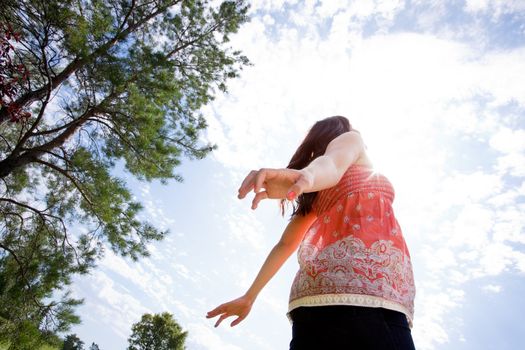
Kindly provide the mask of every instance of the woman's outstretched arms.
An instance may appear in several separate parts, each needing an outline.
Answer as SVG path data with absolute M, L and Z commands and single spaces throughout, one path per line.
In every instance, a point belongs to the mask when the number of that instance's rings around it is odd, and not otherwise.
M 258 274 L 250 287 L 244 295 L 239 298 L 223 304 L 211 311 L 207 313 L 207 318 L 212 318 L 218 316 L 220 317 L 215 324 L 215 328 L 226 318 L 232 316 L 238 316 L 231 324 L 232 327 L 244 320 L 250 311 L 253 303 L 262 289 L 275 274 L 292 253 L 296 250 L 302 239 L 306 231 L 314 221 L 316 217 L 315 213 L 311 212 L 305 216 L 295 215 L 285 229 L 281 238 L 271 251 L 262 266 Z
M 339 136 L 330 142 L 323 156 L 318 157 L 303 169 L 262 169 L 250 172 L 239 189 L 238 197 L 242 199 L 251 191 L 255 191 L 255 196 L 252 202 L 252 209 L 256 209 L 260 201 L 267 198 L 280 199 L 286 198 L 290 200 L 305 192 L 315 192 L 336 185 L 350 165 L 358 160 L 363 153 L 364 147 L 363 142 L 359 134 L 355 132 L 348 132 Z M 207 318 L 213 318 L 219 316 L 215 324 L 216 328 L 225 319 L 232 316 L 236 316 L 230 326 L 235 326 L 247 317 L 255 300 L 262 289 L 275 274 L 292 253 L 296 250 L 306 231 L 316 218 L 315 212 L 311 212 L 305 216 L 296 215 L 291 219 L 280 240 L 272 249 L 254 281 L 248 290 L 243 296 L 219 306 L 207 314 Z
M 357 161 L 364 151 L 364 144 L 360 135 L 354 131 L 350 131 L 339 136 L 330 142 L 323 156 L 318 157 L 306 167 L 300 170 L 290 169 L 270 169 L 264 168 L 257 171 L 250 172 L 243 182 L 239 190 L 238 198 L 243 198 L 251 191 L 255 191 L 255 196 L 252 202 L 252 209 L 255 209 L 260 201 L 264 199 L 287 199 L 291 200 L 303 193 L 319 191 L 336 185 L 350 165 Z

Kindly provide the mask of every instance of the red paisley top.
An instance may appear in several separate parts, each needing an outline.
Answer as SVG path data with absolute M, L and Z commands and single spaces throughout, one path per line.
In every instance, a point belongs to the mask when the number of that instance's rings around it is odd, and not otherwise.
M 300 268 L 295 277 L 290 294 L 289 311 L 301 306 L 342 305 L 350 305 L 387 308 L 405 313 L 411 326 L 414 312 L 415 287 L 410 256 L 399 225 L 393 212 L 394 189 L 386 177 L 375 172 L 370 168 L 354 164 L 347 170 L 338 184 L 331 188 L 319 192 L 313 205 L 318 217 L 308 230 L 298 250 L 298 260 Z

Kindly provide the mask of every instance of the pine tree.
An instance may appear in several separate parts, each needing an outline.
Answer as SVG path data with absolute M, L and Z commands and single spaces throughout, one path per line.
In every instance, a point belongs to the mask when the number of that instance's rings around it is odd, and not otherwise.
M 73 309 L 81 302 L 71 297 L 67 287 L 73 275 L 86 273 L 93 268 L 106 247 L 133 260 L 148 254 L 146 243 L 164 238 L 166 233 L 139 219 L 142 206 L 133 197 L 124 180 L 116 176 L 117 168 L 141 180 L 183 180 L 174 170 L 184 158 L 203 159 L 215 146 L 199 143 L 199 136 L 207 125 L 199 109 L 225 90 L 227 81 L 237 76 L 241 68 L 249 63 L 245 56 L 228 46 L 229 37 L 247 20 L 247 5 L 241 0 L 218 3 L 204 0 L 3 0 L 0 9 L 0 26 L 17 36 L 3 35 L 4 50 L 0 55 L 1 79 L 2 103 L 0 110 L 0 340 L 20 344 L 27 334 L 50 334 L 67 331 L 71 324 L 80 322 Z

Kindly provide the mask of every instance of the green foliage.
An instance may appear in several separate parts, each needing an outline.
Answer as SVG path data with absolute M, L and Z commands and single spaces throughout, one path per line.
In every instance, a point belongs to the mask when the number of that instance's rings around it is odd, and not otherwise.
M 61 350 L 84 350 L 84 342 L 75 334 L 70 334 L 69 336 L 68 334 L 64 340 Z
M 117 165 L 130 175 L 145 181 L 183 180 L 174 170 L 184 158 L 201 159 L 214 149 L 214 144 L 201 144 L 200 135 L 208 124 L 199 109 L 212 100 L 216 93 L 226 91 L 227 80 L 238 76 L 240 69 L 249 63 L 245 57 L 228 46 L 229 37 L 247 20 L 247 6 L 243 0 L 216 2 L 192 0 L 3 0 L 0 9 L 0 22 L 6 23 L 19 35 L 19 44 L 10 49 L 9 56 L 14 66 L 22 65 L 29 75 L 24 84 L 13 89 L 12 104 L 32 114 L 15 122 L 7 106 L 0 106 L 0 339 L 12 348 L 35 348 L 39 344 L 54 344 L 50 337 L 80 321 L 73 311 L 81 301 L 71 297 L 67 290 L 73 275 L 88 273 L 106 248 L 135 260 L 147 254 L 147 243 L 164 238 L 166 233 L 140 218 L 142 207 L 133 197 L 123 180 L 115 176 Z
M 0 350 L 6 350 L 10 349 L 17 350 L 58 350 L 62 342 L 59 337 L 49 332 L 42 332 L 29 321 L 23 321 L 15 327 L 11 327 L 10 332 L 11 330 L 10 340 L 5 340 L 0 343 Z
M 135 323 L 132 327 L 132 333 L 128 341 L 129 345 L 127 350 L 183 350 L 187 332 L 183 331 L 181 327 L 173 318 L 171 314 L 166 312 L 161 314 L 144 314 L 139 322 Z
M 62 348 L 54 345 L 45 344 L 43 345 L 38 346 L 40 347 L 32 348 L 32 350 L 59 350 Z M 6 350 L 9 348 L 9 344 L 7 343 L 0 343 L 0 350 Z M 97 350 L 99 349 L 94 349 Z
M 99 346 L 97 346 L 99 345 L 93 342 L 90 346 L 88 350 L 100 350 Z

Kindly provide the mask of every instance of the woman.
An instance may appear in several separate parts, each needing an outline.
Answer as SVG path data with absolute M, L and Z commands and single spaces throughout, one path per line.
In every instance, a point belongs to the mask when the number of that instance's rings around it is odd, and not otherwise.
M 251 209 L 256 209 L 259 202 L 266 198 L 280 199 L 283 207 L 285 199 L 295 202 L 291 219 L 279 241 L 271 251 L 250 288 L 243 296 L 219 306 L 207 314 L 208 319 L 219 316 L 216 327 L 227 317 L 238 316 L 230 325 L 235 326 L 247 316 L 258 294 L 291 254 L 299 247 L 298 258 L 300 268 L 291 287 L 288 315 L 292 322 L 292 338 L 290 349 L 373 349 L 414 349 L 410 328 L 412 323 L 415 289 L 410 256 L 392 208 L 394 193 L 391 183 L 383 176 L 374 172 L 361 137 L 344 117 L 336 116 L 316 122 L 295 153 L 286 169 L 264 169 L 250 172 L 239 189 L 239 198 L 244 198 L 251 190 L 255 192 Z

